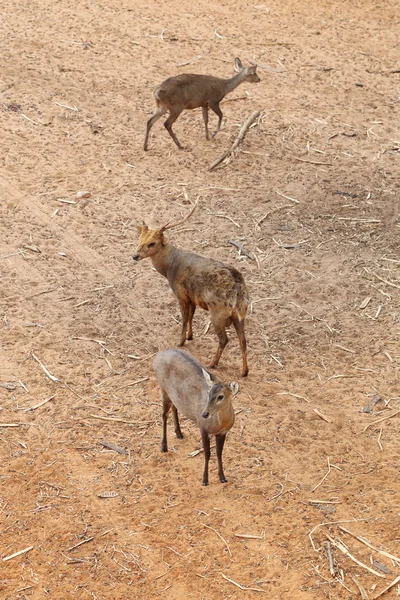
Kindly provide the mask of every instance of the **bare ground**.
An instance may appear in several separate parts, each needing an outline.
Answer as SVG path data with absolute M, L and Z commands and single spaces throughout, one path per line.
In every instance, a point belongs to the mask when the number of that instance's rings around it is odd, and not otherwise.
M 205 599 L 265 597 L 292 600 L 361 598 L 360 584 L 373 599 L 400 574 L 400 562 L 389 559 L 339 529 L 340 525 L 394 555 L 400 556 L 399 519 L 399 306 L 400 279 L 398 182 L 399 140 L 399 20 L 395 2 L 296 0 L 260 4 L 193 2 L 43 2 L 2 2 L 0 105 L 2 152 L 0 159 L 0 478 L 0 554 L 4 558 L 32 546 L 31 550 L 0 564 L 0 594 L 3 599 L 128 598 Z M 166 281 L 145 262 L 135 265 L 130 258 L 137 242 L 136 223 L 155 225 L 184 214 L 198 196 L 199 208 L 186 225 L 168 237 L 178 245 L 237 265 L 245 276 L 253 302 L 247 324 L 250 372 L 234 402 L 238 418 L 223 450 L 228 485 L 219 484 L 213 460 L 208 489 L 201 486 L 202 454 L 189 455 L 201 446 L 199 433 L 191 423 L 183 421 L 184 441 L 175 440 L 169 431 L 170 453 L 160 454 L 161 409 L 150 357 L 159 349 L 177 344 L 179 309 Z M 142 151 L 145 122 L 154 109 L 150 90 L 165 77 L 185 71 L 231 76 L 234 57 L 258 62 L 261 83 L 239 87 L 223 104 L 224 127 L 212 142 L 205 141 L 200 110 L 181 115 L 174 129 L 186 149 L 179 153 L 159 121 L 153 128 L 148 153 Z M 264 112 L 230 164 L 209 173 L 208 166 L 234 141 L 240 125 L 256 109 Z M 196 312 L 194 340 L 186 348 L 206 363 L 217 345 L 213 331 L 206 332 L 207 314 Z M 217 371 L 223 380 L 239 379 L 240 353 L 233 334 Z M 331 543 L 333 574 L 329 570 L 326 534 L 347 544 L 348 551 L 366 566 L 359 566 Z M 228 240 L 240 241 L 256 260 L 241 256 Z M 103 439 L 129 450 L 120 455 L 101 446 Z M 381 598 L 397 598 L 397 584 Z M 92 192 L 89 198 L 76 199 L 79 189 Z M 104 492 L 118 492 L 115 498 L 100 498 Z

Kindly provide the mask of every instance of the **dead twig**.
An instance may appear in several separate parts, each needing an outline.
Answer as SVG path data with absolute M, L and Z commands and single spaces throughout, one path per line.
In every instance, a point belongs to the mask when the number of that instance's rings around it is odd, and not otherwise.
M 395 585 L 399 582 L 400 582 L 400 576 L 399 576 L 395 578 L 389 585 L 376 595 L 374 596 L 373 600 L 376 600 L 388 591 Z
M 253 112 L 248 119 L 244 122 L 239 131 L 239 133 L 231 148 L 226 151 L 217 159 L 211 164 L 208 170 L 211 171 L 215 169 L 219 164 L 225 161 L 230 157 L 239 145 L 243 140 L 247 132 L 255 120 L 261 115 L 261 111 L 259 110 Z
M 72 550 L 77 548 L 84 544 L 89 542 L 93 540 L 95 536 L 88 538 L 83 540 L 75 545 L 65 550 L 68 552 L 72 551 Z
M 31 354 L 31 355 L 34 360 L 39 364 L 47 376 L 54 382 L 58 382 L 60 380 L 59 379 L 50 373 L 46 367 L 40 360 L 32 351 Z
M 340 550 L 340 551 L 354 562 L 363 568 L 376 576 L 381 578 L 385 578 L 385 575 L 379 573 L 373 569 L 363 563 L 353 556 L 342 543 L 333 539 L 329 534 L 325 533 L 325 534 L 333 545 Z
M 255 226 L 255 230 L 257 231 L 257 230 L 263 221 L 269 216 L 274 213 L 287 208 L 293 208 L 293 205 L 289 205 L 287 204 L 285 205 L 279 206 L 274 208 L 269 211 L 262 217 L 257 222 Z
M 321 412 L 318 409 L 314 408 L 313 411 L 322 419 L 328 423 L 332 423 L 334 421 L 328 417 L 327 417 Z
M 29 411 L 34 410 L 44 405 L 48 402 L 55 398 L 55 396 L 58 394 L 55 394 L 50 397 L 46 399 L 31 407 L 30 407 L 23 409 L 25 413 L 26 412 Z
M 373 545 L 365 538 L 361 536 L 358 536 L 344 527 L 339 525 L 339 529 L 355 538 L 368 547 L 373 550 L 392 560 L 399 562 L 400 562 L 400 558 L 385 551 L 380 549 L 377 547 Z
M 229 554 L 232 558 L 232 553 L 227 542 L 226 541 L 220 534 L 220 533 L 211 527 L 203 523 L 203 526 L 213 531 L 224 543 L 225 544 Z
M 244 247 L 241 243 L 234 240 L 229 240 L 228 243 L 238 248 L 241 254 L 246 256 L 252 260 L 254 260 L 254 256 L 247 250 Z
M 258 589 L 256 588 L 243 586 L 237 582 L 231 579 L 226 576 L 221 572 L 221 576 L 226 580 L 237 587 L 242 590 L 249 591 L 253 591 L 261 593 L 266 593 L 266 590 Z M 268 580 L 271 581 L 277 581 L 275 580 Z
M 333 559 L 330 546 L 330 542 L 326 542 L 325 545 L 326 550 L 328 558 L 329 564 L 329 570 L 332 576 L 335 577 L 335 571 L 334 566 Z
M 3 558 L 4 563 L 5 562 L 19 556 L 28 552 L 34 548 L 34 546 L 30 546 L 13 554 Z
M 152 421 L 145 421 L 139 422 L 126 420 L 121 418 L 105 417 L 99 415 L 95 415 L 91 414 L 89 416 L 96 419 L 115 422 L 119 422 L 138 426 L 142 426 L 147 427 L 150 423 L 151 425 Z
M 369 600 L 368 594 L 367 593 L 363 587 L 358 581 L 356 578 L 352 577 L 353 582 L 355 583 L 359 590 L 361 595 L 362 600 Z
M 376 424 L 394 417 L 399 414 L 400 414 L 400 410 L 398 410 L 391 414 L 376 420 L 370 423 L 363 429 L 362 433 L 363 433 L 370 427 Z
M 99 443 L 103 446 L 116 452 L 120 454 L 128 455 L 129 453 L 129 451 L 124 448 L 118 446 L 104 440 L 103 440 Z

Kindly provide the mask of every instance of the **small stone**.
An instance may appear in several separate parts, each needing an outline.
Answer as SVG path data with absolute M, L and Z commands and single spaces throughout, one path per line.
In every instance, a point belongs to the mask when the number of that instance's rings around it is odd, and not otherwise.
M 75 197 L 78 199 L 87 198 L 91 197 L 91 192 L 87 191 L 78 191 Z

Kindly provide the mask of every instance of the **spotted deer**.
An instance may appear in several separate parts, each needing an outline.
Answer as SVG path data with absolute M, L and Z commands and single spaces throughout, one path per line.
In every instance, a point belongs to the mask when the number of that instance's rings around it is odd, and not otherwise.
M 139 244 L 133 257 L 136 262 L 149 257 L 155 269 L 166 278 L 179 303 L 182 319 L 182 326 L 179 346 L 184 346 L 186 339 L 193 340 L 192 320 L 197 306 L 209 311 L 211 320 L 219 341 L 218 349 L 209 367 L 217 367 L 222 353 L 228 342 L 226 328 L 232 324 L 237 333 L 242 354 L 242 377 L 248 376 L 247 347 L 245 332 L 245 320 L 249 302 L 249 297 L 242 274 L 233 267 L 225 263 L 177 248 L 168 242 L 164 234 L 166 230 L 171 229 L 185 222 L 195 210 L 197 202 L 187 216 L 176 223 L 168 223 L 157 229 L 151 229 L 145 224 L 137 227 L 139 234 Z

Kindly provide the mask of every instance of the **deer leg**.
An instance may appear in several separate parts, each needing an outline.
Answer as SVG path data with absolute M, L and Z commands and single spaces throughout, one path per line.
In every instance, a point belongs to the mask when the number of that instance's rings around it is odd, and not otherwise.
M 167 439 L 167 419 L 169 411 L 171 407 L 172 403 L 168 396 L 164 390 L 162 390 L 162 398 L 163 410 L 162 417 L 163 429 L 163 433 L 161 447 L 161 452 L 168 452 Z
M 225 328 L 224 323 L 214 323 L 214 328 L 218 337 L 219 341 L 219 346 L 213 359 L 210 365 L 209 365 L 211 369 L 217 366 L 222 353 L 228 342 L 228 337 Z
M 170 115 L 169 116 L 165 122 L 164 125 L 168 132 L 171 137 L 179 149 L 183 149 L 183 147 L 180 143 L 172 129 L 172 125 L 177 119 L 181 113 L 183 111 L 180 109 L 178 110 L 170 111 Z
M 211 110 L 218 116 L 218 122 L 216 130 L 212 133 L 212 137 L 215 137 L 216 135 L 220 130 L 221 125 L 223 116 L 222 112 L 220 109 L 219 104 L 215 104 L 217 105 L 210 105 Z
M 204 452 L 205 459 L 204 468 L 203 479 L 202 483 L 204 487 L 208 485 L 208 470 L 210 455 L 211 455 L 210 448 L 210 439 L 208 434 L 206 431 L 202 430 L 201 432 Z
M 175 405 L 172 404 L 172 413 L 174 422 L 175 430 L 176 437 L 179 439 L 183 439 L 183 435 L 181 431 L 180 426 L 177 409 L 176 409 Z
M 242 376 L 245 377 L 248 375 L 247 352 L 247 343 L 245 335 L 244 324 L 245 326 L 245 321 L 240 319 L 236 316 L 232 316 L 232 321 L 238 336 L 239 340 L 240 347 L 242 352 Z
M 222 461 L 222 453 L 225 441 L 226 436 L 225 434 L 215 435 L 216 443 L 216 449 L 218 464 L 218 472 L 219 478 L 221 483 L 226 483 L 227 481 L 224 474 L 223 470 Z
M 209 140 L 208 121 L 208 108 L 207 106 L 203 106 L 202 109 L 203 118 L 205 126 L 205 135 L 207 140 Z
M 167 111 L 168 110 L 163 107 L 159 107 L 159 108 L 153 116 L 149 119 L 147 123 L 145 139 L 144 144 L 144 151 L 147 151 L 148 147 L 148 140 L 150 131 L 152 127 Z
M 179 341 L 178 347 L 184 346 L 186 339 L 186 335 L 189 319 L 190 309 L 190 305 L 188 299 L 179 299 L 180 308 L 181 312 L 182 320 L 182 325 L 180 343 Z
M 192 320 L 196 309 L 196 305 L 192 303 L 191 303 L 189 307 L 188 322 L 187 340 L 192 340 L 193 338 Z

